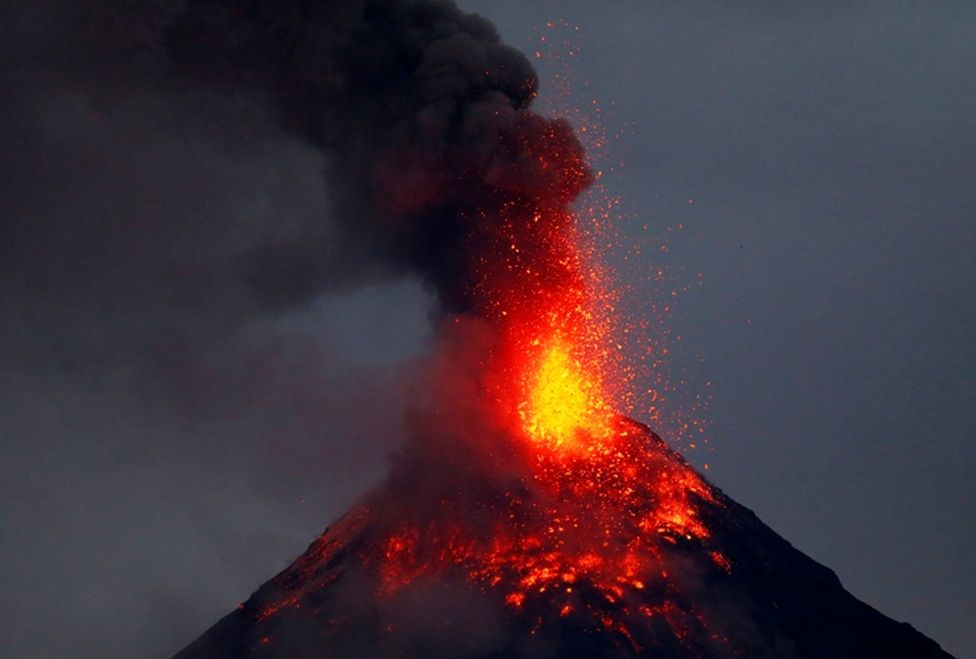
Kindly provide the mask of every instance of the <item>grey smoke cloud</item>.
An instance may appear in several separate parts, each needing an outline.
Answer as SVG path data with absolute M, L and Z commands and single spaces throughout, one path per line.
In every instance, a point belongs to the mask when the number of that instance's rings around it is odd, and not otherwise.
M 260 95 L 281 127 L 324 153 L 335 227 L 358 258 L 343 260 L 339 266 L 313 235 L 260 247 L 243 262 L 245 279 L 257 297 L 271 305 L 304 301 L 354 267 L 418 273 L 448 310 L 482 312 L 489 302 L 479 290 L 485 268 L 502 268 L 499 246 L 519 236 L 526 262 L 554 282 L 561 275 L 560 254 L 547 240 L 538 245 L 538 210 L 566 207 L 589 181 L 580 146 L 567 121 L 544 118 L 530 110 L 538 81 L 525 55 L 502 43 L 491 23 L 444 0 L 399 1 L 375 0 L 342 3 L 260 2 L 242 5 L 220 0 L 192 0 L 162 31 L 160 46 L 167 55 L 168 72 L 179 81 L 232 91 L 242 89 Z M 547 225 L 565 221 L 559 213 L 542 213 Z M 518 213 L 501 213 L 506 206 L 520 209 Z
M 72 3 L 26 3 L 2 9 L 3 38 L 0 179 L 0 378 L 3 496 L 0 505 L 0 596 L 9 612 L 0 625 L 3 657 L 153 657 L 170 655 L 235 599 L 244 599 L 258 577 L 278 570 L 315 530 L 337 515 L 383 474 L 397 438 L 403 385 L 386 367 L 422 350 L 431 298 L 416 282 L 377 283 L 350 297 L 340 288 L 305 308 L 278 314 L 255 298 L 240 269 L 258 247 L 316 236 L 326 257 L 331 249 L 331 201 L 322 182 L 322 156 L 271 122 L 260 102 L 245 94 L 165 88 L 155 63 L 111 46 L 86 54 Z

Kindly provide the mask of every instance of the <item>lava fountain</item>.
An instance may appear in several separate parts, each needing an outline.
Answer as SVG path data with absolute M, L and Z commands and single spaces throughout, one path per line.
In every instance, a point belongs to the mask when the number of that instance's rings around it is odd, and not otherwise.
M 458 579 L 519 617 L 527 611 L 537 633 L 555 621 L 570 621 L 576 630 L 613 637 L 615 645 L 636 650 L 675 643 L 708 625 L 704 614 L 684 599 L 664 557 L 674 545 L 694 546 L 709 558 L 708 570 L 731 571 L 731 562 L 710 543 L 710 531 L 698 511 L 699 502 L 718 505 L 710 487 L 648 431 L 614 412 L 612 387 L 620 383 L 612 354 L 615 324 L 612 281 L 592 250 L 571 204 L 590 179 L 582 147 L 566 121 L 534 115 L 528 100 L 498 139 L 504 152 L 500 161 L 472 168 L 464 158 L 457 170 L 477 176 L 477 192 L 451 208 L 454 305 L 459 309 L 440 318 L 440 334 L 457 333 L 451 345 L 465 342 L 466 324 L 473 317 L 491 338 L 475 360 L 463 359 L 477 374 L 485 434 L 465 448 L 473 455 L 444 475 L 445 455 L 417 440 L 407 468 L 396 468 L 388 484 L 351 517 L 370 541 L 355 551 L 330 536 L 297 571 L 281 577 L 282 592 L 253 614 L 260 621 L 304 613 L 323 584 L 314 578 L 341 551 L 351 551 L 377 598 L 392 602 L 411 590 Z M 417 431 L 454 436 L 454 430 L 430 422 Z M 434 402 L 435 408 L 453 405 L 450 396 Z M 426 481 L 433 470 L 440 474 L 435 484 Z

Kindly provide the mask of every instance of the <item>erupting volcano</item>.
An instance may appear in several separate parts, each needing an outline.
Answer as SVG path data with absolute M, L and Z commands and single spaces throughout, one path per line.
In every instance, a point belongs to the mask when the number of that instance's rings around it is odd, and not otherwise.
M 315 541 L 293 564 L 177 656 L 183 659 L 227 657 L 558 657 L 641 656 L 692 657 L 945 657 L 937 645 L 908 627 L 891 621 L 846 593 L 831 572 L 797 552 L 751 514 L 710 485 L 648 428 L 614 412 L 628 381 L 619 367 L 613 287 L 571 205 L 592 178 L 571 124 L 532 111 L 537 78 L 523 57 L 500 43 L 491 25 L 438 0 L 364 0 L 349 2 L 191 0 L 166 35 L 174 69 L 188 80 L 258 89 L 283 127 L 321 149 L 346 239 L 394 270 L 418 273 L 443 303 L 424 393 L 410 424 L 412 431 L 387 481 Z M 314 250 L 282 245 L 284 259 L 265 256 L 271 275 L 253 284 L 257 296 L 276 279 L 275 269 L 328 274 Z

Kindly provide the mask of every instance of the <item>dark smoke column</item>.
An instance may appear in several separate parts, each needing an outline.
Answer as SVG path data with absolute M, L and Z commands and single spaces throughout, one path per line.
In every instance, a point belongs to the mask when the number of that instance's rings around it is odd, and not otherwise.
M 529 110 L 537 85 L 536 74 L 524 56 L 501 42 L 494 27 L 482 18 L 461 12 L 453 3 L 436 0 L 254 0 L 250 2 L 191 0 L 166 34 L 165 46 L 178 79 L 231 92 L 244 91 L 261 93 L 279 123 L 317 148 L 326 156 L 326 181 L 334 206 L 334 220 L 341 225 L 350 248 L 382 270 L 418 272 L 437 293 L 445 309 L 488 315 L 498 291 L 484 291 L 484 280 L 503 267 L 501 260 L 512 237 L 517 236 L 539 279 L 551 285 L 566 277 L 564 251 L 549 239 L 572 222 L 566 208 L 590 179 L 580 146 L 567 122 L 543 118 Z M 254 292 L 274 304 L 300 302 L 330 278 L 340 276 L 321 258 L 323 246 L 306 242 L 274 246 L 254 256 L 246 271 Z

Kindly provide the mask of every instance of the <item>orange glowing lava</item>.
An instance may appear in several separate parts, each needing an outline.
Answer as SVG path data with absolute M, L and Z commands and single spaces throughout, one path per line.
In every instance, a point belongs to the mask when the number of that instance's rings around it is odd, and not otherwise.
M 553 449 L 582 449 L 594 438 L 608 435 L 612 414 L 610 383 L 619 382 L 614 372 L 612 287 L 607 272 L 595 257 L 576 215 L 560 208 L 535 210 L 530 221 L 519 221 L 520 209 L 508 207 L 502 209 L 498 220 L 507 248 L 478 259 L 477 264 L 484 313 L 495 328 L 498 342 L 495 352 L 487 357 L 486 367 L 489 383 L 488 399 L 496 401 L 497 421 L 537 446 Z M 527 258 L 542 253 L 543 258 Z
M 607 404 L 603 398 L 599 380 L 586 372 L 584 366 L 562 338 L 557 336 L 543 352 L 540 362 L 529 376 L 528 399 L 522 402 L 519 413 L 528 434 L 534 440 L 558 447 L 574 444 L 581 432 L 591 436 L 602 436 L 608 432 L 609 413 Z

